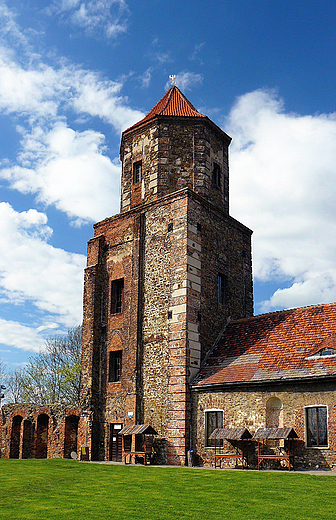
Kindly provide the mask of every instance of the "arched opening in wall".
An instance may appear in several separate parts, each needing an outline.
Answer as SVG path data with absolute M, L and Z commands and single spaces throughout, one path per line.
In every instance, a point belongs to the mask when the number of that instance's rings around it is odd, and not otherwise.
M 36 432 L 35 453 L 35 458 L 40 459 L 47 458 L 48 436 L 49 417 L 45 414 L 38 415 Z
M 64 445 L 64 458 L 71 458 L 71 453 L 73 452 L 77 453 L 77 441 L 78 429 L 79 417 L 74 415 L 66 417 L 65 422 Z
M 283 407 L 282 403 L 280 399 L 276 397 L 271 397 L 266 404 L 266 428 L 279 428 L 283 427 Z
M 23 423 L 23 431 L 22 452 L 22 458 L 25 459 L 32 458 L 33 454 L 33 437 L 34 439 L 33 430 L 33 425 L 31 421 L 26 419 Z
M 22 420 L 23 420 L 22 416 L 17 415 L 19 416 L 14 416 L 12 420 L 11 440 L 10 447 L 10 458 L 18 459 L 20 455 L 20 446 L 21 428 Z

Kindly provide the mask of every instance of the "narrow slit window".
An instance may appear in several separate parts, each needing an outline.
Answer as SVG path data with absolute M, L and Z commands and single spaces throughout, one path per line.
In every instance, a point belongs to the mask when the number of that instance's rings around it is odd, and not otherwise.
M 223 274 L 219 273 L 217 278 L 218 300 L 218 304 L 220 305 L 224 305 L 226 304 L 227 286 L 227 277 Z
M 113 351 L 109 353 L 109 364 L 108 381 L 111 382 L 116 382 L 121 381 L 122 367 L 122 352 L 121 350 L 119 351 Z
M 220 167 L 218 163 L 214 163 L 213 168 L 213 172 L 212 179 L 215 186 L 219 188 L 221 185 L 221 178 L 220 180 L 221 174 Z
M 133 164 L 133 183 L 136 184 L 140 183 L 142 179 L 142 161 L 139 161 Z
M 118 314 L 123 312 L 123 307 L 124 285 L 124 279 L 119 279 L 117 280 L 113 280 L 111 283 L 111 314 Z

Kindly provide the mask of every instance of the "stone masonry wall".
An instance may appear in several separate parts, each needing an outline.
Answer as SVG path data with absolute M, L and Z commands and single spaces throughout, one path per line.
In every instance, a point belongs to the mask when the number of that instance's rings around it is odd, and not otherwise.
M 153 201 L 160 197 L 181 189 L 188 187 L 208 200 L 216 207 L 228 214 L 229 208 L 229 180 L 228 147 L 231 139 L 215 125 L 208 120 L 201 120 L 190 118 L 176 118 L 172 121 L 164 117 L 160 118 L 123 135 L 120 154 L 122 163 L 121 202 L 121 212 L 128 211 L 137 205 Z M 133 184 L 133 164 L 142 160 L 142 182 L 138 184 Z M 221 172 L 220 186 L 215 186 L 212 177 L 215 162 L 220 166 Z
M 299 438 L 297 445 L 297 455 L 295 459 L 295 468 L 300 469 L 336 469 L 336 383 L 323 383 L 307 384 L 301 383 L 297 385 L 287 385 L 263 387 L 262 389 L 250 388 L 232 388 L 225 391 L 209 391 L 193 392 L 192 396 L 194 428 L 193 433 L 193 447 L 197 454 L 199 462 L 207 465 L 213 462 L 214 450 L 204 446 L 205 440 L 205 411 L 210 410 L 224 410 L 224 422 L 223 427 L 231 428 L 246 427 L 252 435 L 260 427 L 266 427 L 266 405 L 268 400 L 275 397 L 281 400 L 282 407 L 279 427 L 293 427 Z M 324 405 L 328 406 L 328 438 L 329 444 L 328 448 L 306 448 L 305 413 L 305 406 Z M 256 466 L 256 446 L 253 459 L 250 455 L 250 464 Z
M 186 342 L 187 289 L 186 285 L 187 263 L 187 224 L 188 192 L 184 191 L 166 198 L 160 205 L 156 205 L 146 211 L 146 233 L 144 263 L 144 273 L 143 356 L 143 382 L 144 422 L 149 422 L 159 433 L 159 438 L 166 439 L 167 445 L 166 460 L 170 463 L 180 464 L 185 462 L 186 440 L 188 424 L 187 411 L 188 400 Z
M 127 212 L 103 221 L 95 226 L 95 238 L 90 242 L 84 295 L 83 368 L 82 392 L 86 410 L 93 406 L 92 457 L 108 459 L 108 424 L 150 423 L 158 432 L 158 442 L 162 447 L 166 442 L 166 451 L 159 454 L 160 460 L 179 464 L 184 463 L 186 452 L 189 448 L 190 408 L 189 382 L 196 374 L 202 360 L 225 323 L 230 311 L 236 317 L 251 313 L 252 299 L 250 231 L 188 189 L 183 189 L 149 204 L 145 204 Z M 122 350 L 122 378 L 119 382 L 108 383 L 108 355 L 112 350 Z M 124 278 L 123 311 L 116 315 L 111 314 L 111 282 Z M 229 287 L 235 288 L 228 296 L 227 307 L 219 309 L 217 301 L 217 274 L 223 271 L 227 275 Z M 246 280 L 249 290 L 246 302 Z M 211 247 L 215 241 L 218 247 Z

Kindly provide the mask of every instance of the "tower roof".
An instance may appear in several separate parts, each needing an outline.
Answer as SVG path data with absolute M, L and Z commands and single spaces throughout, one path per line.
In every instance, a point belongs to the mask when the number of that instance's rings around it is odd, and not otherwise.
M 176 85 L 172 86 L 158 102 L 143 119 L 124 131 L 124 133 L 132 129 L 132 130 L 157 116 L 167 116 L 184 117 L 207 118 L 204 114 L 199 113 L 179 89 Z

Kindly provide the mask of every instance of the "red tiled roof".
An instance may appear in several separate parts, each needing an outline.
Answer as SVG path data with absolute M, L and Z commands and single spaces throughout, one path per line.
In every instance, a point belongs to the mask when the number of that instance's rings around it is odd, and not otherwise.
M 148 121 L 157 116 L 191 117 L 206 118 L 206 116 L 199 113 L 179 89 L 177 86 L 172 86 L 151 110 L 144 118 L 123 132 L 125 133 Z
M 205 385 L 246 382 L 250 383 L 268 381 L 304 379 L 325 376 L 336 376 L 336 356 L 318 356 L 318 352 L 325 347 L 336 349 L 336 303 L 333 303 L 266 314 L 241 320 L 230 322 L 217 346 L 208 358 L 193 382 L 193 386 L 199 387 Z

